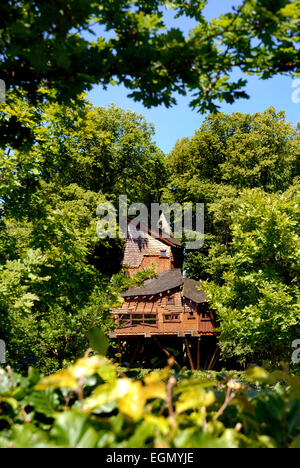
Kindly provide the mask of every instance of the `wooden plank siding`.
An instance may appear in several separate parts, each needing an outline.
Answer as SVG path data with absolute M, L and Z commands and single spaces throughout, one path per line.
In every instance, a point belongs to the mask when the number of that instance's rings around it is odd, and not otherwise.
M 174 268 L 174 258 L 172 250 L 170 246 L 164 244 L 158 239 L 153 238 L 149 234 L 145 234 L 145 239 L 128 239 L 125 244 L 123 256 L 122 266 L 129 265 L 128 273 L 131 278 L 138 272 L 143 270 L 144 268 L 149 269 L 154 263 L 157 275 L 159 275 L 165 271 Z
M 180 242 L 173 238 L 163 239 L 148 229 L 144 230 L 140 228 L 144 234 L 135 240 L 128 226 L 128 235 L 124 248 L 122 265 L 128 267 L 128 274 L 132 277 L 141 270 L 150 268 L 154 264 L 157 273 L 157 277 L 144 282 L 142 286 L 130 288 L 122 294 L 124 301 L 121 307 L 111 311 L 116 323 L 116 329 L 110 333 L 110 337 L 117 340 L 119 348 L 119 363 L 124 357 L 124 362 L 128 362 L 130 367 L 136 361 L 149 365 L 149 359 L 155 357 L 157 353 L 170 357 L 168 346 L 177 348 L 178 353 L 177 360 L 184 366 L 188 360 L 191 369 L 214 366 L 219 353 L 216 349 L 217 342 L 215 329 L 217 325 L 214 312 L 210 310 L 200 281 L 184 278 L 182 274 L 183 252 Z
M 131 298 L 127 298 L 120 308 L 112 311 L 116 321 L 118 328 L 112 333 L 112 337 L 119 336 L 143 335 L 148 337 L 156 335 L 170 335 L 183 336 L 186 334 L 191 334 L 191 336 L 206 335 L 215 335 L 214 329 L 216 325 L 213 315 L 207 308 L 205 304 L 198 305 L 187 299 L 182 297 L 180 288 L 179 290 L 163 294 L 155 297 L 150 300 L 149 297 Z

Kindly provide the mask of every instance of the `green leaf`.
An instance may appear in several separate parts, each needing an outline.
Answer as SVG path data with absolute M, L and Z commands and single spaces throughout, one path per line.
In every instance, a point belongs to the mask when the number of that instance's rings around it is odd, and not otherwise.
M 30 394 L 28 398 L 28 404 L 34 407 L 34 411 L 43 414 L 48 418 L 54 417 L 55 412 L 59 410 L 59 399 L 57 394 L 52 389 L 48 389 L 43 391 L 36 391 Z
M 47 435 L 32 424 L 26 424 L 20 425 L 20 424 L 12 427 L 12 433 L 10 439 L 10 447 L 17 448 L 46 448 L 51 447 L 51 443 L 48 440 Z
M 90 347 L 96 352 L 103 356 L 105 356 L 107 352 L 107 350 L 109 346 L 109 341 L 108 339 L 101 328 L 93 327 L 95 328 L 91 328 L 88 332 L 88 336 Z
M 83 411 L 87 412 L 91 412 L 96 409 L 112 402 L 118 401 L 121 398 L 128 393 L 132 385 L 130 379 L 123 378 L 112 382 L 106 383 L 97 387 L 93 392 L 90 397 L 86 398 L 83 404 Z
M 97 433 L 88 420 L 87 416 L 84 415 L 75 411 L 69 411 L 59 415 L 51 432 L 51 437 L 58 446 L 66 448 L 93 448 L 97 447 L 98 437 Z

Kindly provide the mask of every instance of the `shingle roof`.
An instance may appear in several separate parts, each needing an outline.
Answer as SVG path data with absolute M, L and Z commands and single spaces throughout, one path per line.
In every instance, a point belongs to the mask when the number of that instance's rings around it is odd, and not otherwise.
M 184 280 L 184 284 L 182 294 L 185 297 L 191 300 L 196 303 L 201 303 L 206 302 L 206 296 L 204 292 L 203 291 L 199 291 L 197 288 L 201 286 L 200 282 L 193 279 L 185 278 Z
M 182 274 L 180 269 L 172 269 L 162 273 L 158 278 L 147 280 L 144 283 L 144 287 L 140 287 L 127 290 L 126 292 L 122 294 L 123 297 L 138 296 L 142 296 L 153 295 L 182 286 L 183 282 Z
M 198 290 L 197 287 L 201 286 L 200 282 L 195 280 L 182 277 L 181 269 L 172 269 L 164 272 L 155 279 L 146 280 L 143 287 L 132 288 L 122 294 L 123 297 L 148 296 L 154 295 L 183 286 L 182 295 L 196 303 L 201 303 L 206 302 L 206 297 L 204 292 Z

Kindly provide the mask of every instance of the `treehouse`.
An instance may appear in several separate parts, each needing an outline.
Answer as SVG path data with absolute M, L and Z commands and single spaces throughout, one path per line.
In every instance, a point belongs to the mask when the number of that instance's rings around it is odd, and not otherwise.
M 215 327 L 217 326 L 213 311 L 209 308 L 200 282 L 183 277 L 181 269 L 183 256 L 181 243 L 172 236 L 141 228 L 141 237 L 133 238 L 130 234 L 130 227 L 124 248 L 123 264 L 128 266 L 128 274 L 132 276 L 143 269 L 154 265 L 158 274 L 157 278 L 146 280 L 141 287 L 132 288 L 123 293 L 124 302 L 120 308 L 112 310 L 117 326 L 110 336 L 118 341 L 120 363 L 128 361 L 131 367 L 136 361 L 141 365 L 148 365 L 157 353 L 163 353 L 167 356 L 173 355 L 178 363 L 182 366 L 189 362 L 191 369 L 212 368 L 216 362 L 218 355 Z

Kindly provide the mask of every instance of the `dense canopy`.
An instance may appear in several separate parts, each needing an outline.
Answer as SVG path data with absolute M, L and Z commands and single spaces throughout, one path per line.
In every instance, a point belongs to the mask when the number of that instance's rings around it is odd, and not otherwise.
M 28 92 L 32 99 L 36 98 L 41 83 L 55 89 L 60 100 L 68 101 L 95 84 L 123 83 L 131 92 L 130 96 L 149 107 L 163 103 L 168 106 L 175 102 L 175 93 L 185 94 L 188 90 L 193 93 L 191 105 L 203 111 L 216 109 L 219 101 L 233 102 L 240 97 L 247 97 L 246 84 L 246 74 L 257 74 L 265 79 L 281 73 L 299 73 L 299 27 L 300 15 L 299 0 L 243 0 L 238 7 L 210 22 L 205 19 L 205 0 L 177 1 L 151 0 L 136 1 L 128 0 L 99 1 L 83 0 L 11 0 L 0 4 L 0 50 L 0 79 L 4 80 L 8 89 L 16 90 L 20 87 Z M 193 20 L 195 26 L 186 37 L 179 24 L 180 17 Z M 174 21 L 172 27 L 168 27 L 164 15 L 165 7 L 174 11 Z M 237 69 L 243 73 L 241 78 L 235 80 L 231 73 Z

